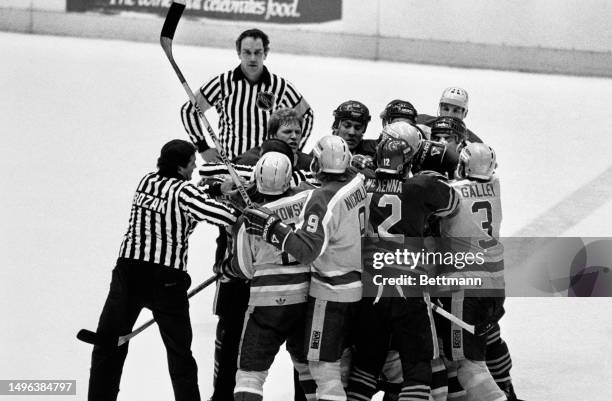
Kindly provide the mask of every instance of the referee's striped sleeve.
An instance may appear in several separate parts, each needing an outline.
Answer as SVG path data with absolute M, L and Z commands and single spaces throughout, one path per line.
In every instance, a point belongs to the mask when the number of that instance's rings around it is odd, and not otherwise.
M 213 178 L 220 175 L 230 175 L 229 170 L 227 166 L 223 163 L 206 163 L 199 168 L 199 176 L 207 178 Z M 232 166 L 236 172 L 239 176 L 249 182 L 252 179 L 254 166 L 237 164 L 232 164 Z
M 283 94 L 284 98 L 282 102 L 281 102 L 285 107 L 294 108 L 298 114 L 302 117 L 302 138 L 299 145 L 299 149 L 302 150 L 310 136 L 313 126 L 314 114 L 312 109 L 306 100 L 289 81 L 285 80 L 286 84 L 285 90 Z
M 182 124 L 191 141 L 197 148 L 199 152 L 205 151 L 210 147 L 207 142 L 205 137 L 203 128 L 195 108 L 189 100 L 182 106 L 180 111 Z
M 182 105 L 180 112 L 181 116 L 181 121 L 190 139 L 196 146 L 199 152 L 203 152 L 211 147 L 206 140 L 205 131 L 195 108 L 191 101 L 188 101 Z M 219 87 L 220 79 L 218 75 L 205 84 L 194 94 L 202 112 L 204 112 L 214 105 L 220 92 Z
M 228 226 L 234 224 L 236 220 L 236 212 L 231 208 L 222 203 L 209 198 L 204 192 L 189 182 L 181 190 L 179 194 L 181 205 L 194 220 L 199 221 L 204 221 L 219 226 Z
M 313 111 L 310 107 L 304 115 L 302 123 L 302 137 L 299 145 L 299 149 L 302 150 L 306 144 L 311 134 L 312 129 L 313 125 L 314 117 Z

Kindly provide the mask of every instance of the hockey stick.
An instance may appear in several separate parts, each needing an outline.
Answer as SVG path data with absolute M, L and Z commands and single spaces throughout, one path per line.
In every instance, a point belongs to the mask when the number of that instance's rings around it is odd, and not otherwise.
M 160 37 L 160 43 L 166 55 L 198 115 L 198 116 L 210 135 L 222 160 L 226 165 L 232 179 L 236 185 L 239 192 L 248 207 L 252 207 L 253 205 L 245 189 L 239 176 L 231 164 L 217 137 L 197 102 L 197 100 L 180 69 L 174 59 L 172 52 L 172 42 L 179 21 L 185 8 L 185 0 L 173 0 L 163 25 Z
M 450 321 L 454 323 L 467 331 L 472 334 L 475 334 L 475 326 L 467 323 L 452 314 L 448 312 L 444 309 L 428 300 L 424 301 L 436 312 Z
M 155 323 L 155 319 L 151 319 L 146 322 L 127 335 L 108 337 L 89 330 L 83 329 L 80 330 L 77 335 L 77 339 L 90 344 L 106 346 L 121 346 L 153 324 Z M 187 295 L 189 299 L 217 280 L 219 276 L 218 275 L 214 275 L 190 291 Z

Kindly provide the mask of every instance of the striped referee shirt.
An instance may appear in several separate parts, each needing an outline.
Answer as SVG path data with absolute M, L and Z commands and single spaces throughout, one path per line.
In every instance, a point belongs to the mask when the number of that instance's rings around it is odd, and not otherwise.
M 138 186 L 132 204 L 129 226 L 120 248 L 119 257 L 144 261 L 163 265 L 181 270 L 186 270 L 188 243 L 188 239 L 198 222 L 203 221 L 220 226 L 232 225 L 236 219 L 233 209 L 208 197 L 198 188 L 186 180 L 165 177 L 153 172 L 144 176 Z
M 270 114 L 280 108 L 294 108 L 299 114 L 303 115 L 302 130 L 303 134 L 300 145 L 301 150 L 311 133 L 313 121 L 313 111 L 303 97 L 290 82 L 279 76 L 271 73 L 265 66 L 258 82 L 250 83 L 239 66 L 233 70 L 221 74 L 213 78 L 202 86 L 196 94 L 197 101 L 201 106 L 203 112 L 214 105 L 219 116 L 219 128 L 218 137 L 221 145 L 230 159 L 235 157 L 256 146 L 260 145 L 264 141 Z M 204 134 L 205 130 L 202 126 L 193 105 L 188 101 L 181 107 L 181 116 L 182 122 L 191 140 L 201 152 L 211 147 L 207 142 Z

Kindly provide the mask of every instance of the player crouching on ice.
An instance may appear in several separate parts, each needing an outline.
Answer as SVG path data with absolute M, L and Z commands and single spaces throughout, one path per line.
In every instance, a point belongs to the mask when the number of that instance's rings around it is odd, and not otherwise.
M 364 231 L 366 193 L 362 176 L 347 169 L 351 156 L 347 143 L 339 136 L 323 136 L 313 148 L 314 159 L 311 168 L 322 185 L 308 194 L 300 220 L 294 229 L 284 223 L 279 215 L 261 207 L 247 208 L 244 212 L 247 232 L 262 237 L 267 242 L 290 255 L 303 264 L 310 265 L 311 277 L 306 314 L 304 352 L 308 361 L 308 368 L 316 385 L 316 400 L 345 400 L 346 396 L 341 379 L 340 359 L 346 346 L 352 315 L 362 295 L 361 270 L 362 265 L 360 236 Z M 307 400 L 315 399 L 312 389 L 304 387 Z M 302 380 L 305 366 L 297 366 Z

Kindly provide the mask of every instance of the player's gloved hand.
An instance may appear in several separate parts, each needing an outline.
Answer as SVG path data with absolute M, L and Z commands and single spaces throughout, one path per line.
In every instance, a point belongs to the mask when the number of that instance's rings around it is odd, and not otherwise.
M 279 217 L 268 209 L 260 206 L 255 206 L 253 207 L 247 207 L 243 212 L 245 219 L 245 225 L 246 231 L 250 234 L 263 237 L 262 238 L 267 242 L 281 249 L 285 239 L 292 231 L 290 227 L 283 223 Z
M 370 156 L 358 154 L 352 156 L 351 163 L 351 165 L 356 168 L 361 170 L 366 168 L 370 169 L 374 169 L 375 165 L 374 166 L 373 158 Z
M 246 204 L 239 190 L 234 185 L 229 192 L 224 193 L 224 199 L 226 199 L 235 207 L 241 210 L 245 208 Z M 258 202 L 262 200 L 260 195 L 257 191 L 256 182 L 251 182 L 244 185 L 246 192 L 250 199 L 254 202 Z
M 263 237 L 267 241 L 267 237 L 271 233 L 273 226 L 281 221 L 281 219 L 267 208 L 259 206 L 254 206 L 252 207 L 248 207 L 244 209 L 243 214 L 245 218 L 245 223 L 246 231 L 250 234 Z
M 211 197 L 219 197 L 223 195 L 222 188 L 222 181 L 217 179 L 208 177 L 204 177 L 199 181 L 198 186 Z

